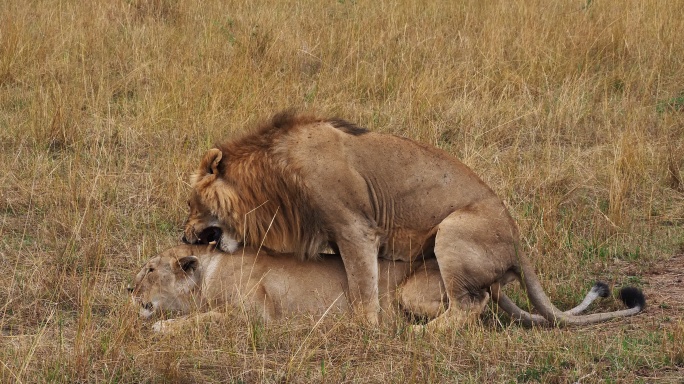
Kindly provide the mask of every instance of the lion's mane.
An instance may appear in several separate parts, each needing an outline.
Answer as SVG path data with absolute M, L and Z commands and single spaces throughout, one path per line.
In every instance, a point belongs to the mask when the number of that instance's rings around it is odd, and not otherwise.
M 220 188 L 212 181 L 213 188 L 203 188 L 201 169 L 191 177 L 191 182 L 203 197 L 205 202 L 211 203 L 213 213 L 219 218 L 232 224 L 239 236 L 243 236 L 247 244 L 258 245 L 268 236 L 268 243 L 273 249 L 293 252 L 302 259 L 316 258 L 321 250 L 327 246 L 328 232 L 322 217 L 316 213 L 321 211 L 313 206 L 309 193 L 300 174 L 300 165 L 288 158 L 286 152 L 279 143 L 282 137 L 298 126 L 326 122 L 349 134 L 360 135 L 367 131 L 341 119 L 325 120 L 309 115 L 297 115 L 291 110 L 276 115 L 269 121 L 263 123 L 242 137 L 216 145 L 222 155 L 217 167 L 217 177 L 232 188 Z

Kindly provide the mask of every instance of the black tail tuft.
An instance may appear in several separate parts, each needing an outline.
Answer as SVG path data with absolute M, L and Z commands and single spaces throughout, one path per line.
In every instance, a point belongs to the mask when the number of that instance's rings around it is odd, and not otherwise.
M 598 281 L 597 280 L 591 290 L 596 292 L 600 297 L 605 298 L 610 296 L 610 290 L 609 286 L 605 283 Z
M 633 287 L 625 287 L 620 290 L 619 295 L 620 300 L 629 308 L 633 308 L 637 307 L 641 309 L 645 308 L 646 303 L 644 295 L 640 289 Z

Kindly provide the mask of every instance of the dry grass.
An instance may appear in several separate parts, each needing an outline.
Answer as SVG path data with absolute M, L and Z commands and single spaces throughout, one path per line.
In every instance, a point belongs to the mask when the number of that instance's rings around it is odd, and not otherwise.
M 684 252 L 684 44 L 684 2 L 635 1 L 414 2 L 308 1 L 277 2 L 168 0 L 56 1 L 0 1 L 0 199 L 0 382 L 169 382 L 173 381 L 280 382 L 481 382 L 528 381 L 559 382 L 681 382 L 684 371 L 684 324 L 681 298 L 683 266 L 671 256 Z M 269 327 L 237 313 L 224 324 L 202 324 L 180 335 L 155 337 L 128 307 L 124 288 L 145 259 L 178 241 L 188 191 L 187 176 L 207 147 L 277 110 L 293 106 L 339 116 L 373 129 L 414 138 L 446 149 L 474 168 L 511 206 L 550 297 L 567 308 L 595 278 L 641 286 L 654 301 L 647 313 L 631 319 L 587 328 L 556 330 L 519 328 L 490 313 L 480 325 L 436 335 L 409 335 L 400 319 L 373 331 L 333 318 L 312 331 L 307 319 Z M 672 285 L 654 284 L 653 276 L 674 276 Z

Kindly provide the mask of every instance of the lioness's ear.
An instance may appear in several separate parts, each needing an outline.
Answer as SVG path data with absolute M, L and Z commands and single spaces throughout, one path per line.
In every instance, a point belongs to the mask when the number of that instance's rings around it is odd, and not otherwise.
M 178 260 L 178 265 L 184 272 L 189 273 L 194 272 L 199 266 L 199 259 L 195 256 L 186 256 L 179 259 Z

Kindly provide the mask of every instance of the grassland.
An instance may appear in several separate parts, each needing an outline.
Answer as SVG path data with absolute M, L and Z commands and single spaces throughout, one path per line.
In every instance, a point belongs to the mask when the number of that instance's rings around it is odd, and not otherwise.
M 684 1 L 592 1 L 444 2 L 119 0 L 84 2 L 72 0 L 3 0 L 0 9 L 0 382 L 516 382 L 682 382 L 684 375 L 684 256 Z M 594 279 L 643 287 L 650 305 L 646 314 L 589 328 L 524 329 L 491 312 L 475 326 L 422 336 L 408 333 L 401 318 L 372 331 L 341 318 L 332 318 L 313 328 L 313 322 L 302 318 L 272 327 L 238 312 L 221 324 L 200 324 L 182 334 L 158 336 L 129 307 L 125 287 L 144 260 L 178 241 L 188 192 L 187 176 L 207 148 L 281 109 L 292 107 L 343 117 L 371 129 L 416 139 L 446 149 L 476 170 L 510 206 L 548 293 L 562 309 L 575 304 Z M 601 310 L 619 307 L 609 299 Z

